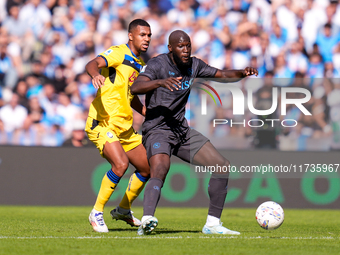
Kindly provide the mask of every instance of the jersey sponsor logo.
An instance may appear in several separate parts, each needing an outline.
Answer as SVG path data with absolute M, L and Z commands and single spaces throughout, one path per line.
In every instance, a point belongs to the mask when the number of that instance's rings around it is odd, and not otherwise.
M 160 148 L 161 144 L 158 142 L 157 142 L 153 144 L 153 148 L 157 149 Z
M 145 67 L 144 65 L 140 71 L 140 73 L 144 73 L 146 69 L 147 65 L 145 65 Z
M 108 49 L 108 50 L 104 52 L 104 55 L 108 56 L 112 51 L 112 49 Z
M 107 136 L 110 138 L 113 138 L 113 134 L 111 132 L 107 132 Z
M 185 90 L 191 88 L 189 87 L 193 84 L 193 80 L 195 79 L 191 78 L 188 82 L 188 80 L 182 82 L 181 85 L 181 90 Z
M 172 76 L 176 75 L 175 74 L 174 72 L 169 71 L 169 75 Z
M 130 84 L 134 82 L 134 81 L 137 77 L 137 74 L 135 70 L 129 78 L 129 82 Z

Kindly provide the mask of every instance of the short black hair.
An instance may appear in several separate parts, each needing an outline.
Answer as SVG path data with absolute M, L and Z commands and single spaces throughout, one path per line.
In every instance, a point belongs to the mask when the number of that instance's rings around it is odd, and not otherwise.
M 150 25 L 145 20 L 141 19 L 136 19 L 131 22 L 130 23 L 128 28 L 128 32 L 132 32 L 130 31 L 135 28 L 139 25 L 139 26 L 143 26 L 150 27 Z

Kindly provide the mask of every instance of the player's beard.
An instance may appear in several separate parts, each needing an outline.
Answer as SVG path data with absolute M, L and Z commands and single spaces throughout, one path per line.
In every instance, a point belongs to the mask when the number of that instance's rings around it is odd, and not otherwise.
M 192 63 L 192 61 L 191 57 L 190 57 L 188 62 L 186 63 L 183 62 L 180 58 L 180 57 L 175 54 L 173 54 L 173 58 L 176 64 L 180 71 L 181 70 L 185 70 L 190 67 L 191 67 Z

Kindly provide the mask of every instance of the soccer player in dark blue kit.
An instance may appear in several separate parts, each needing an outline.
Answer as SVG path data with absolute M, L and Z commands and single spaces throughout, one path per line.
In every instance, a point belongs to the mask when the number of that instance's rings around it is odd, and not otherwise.
M 185 106 L 189 96 L 192 83 L 194 78 L 221 78 L 219 82 L 233 82 L 251 75 L 257 75 L 258 71 L 250 66 L 242 70 L 220 70 L 210 66 L 196 57 L 191 57 L 191 43 L 190 38 L 184 31 L 176 30 L 169 35 L 169 54 L 162 54 L 149 60 L 131 87 L 131 94 L 146 94 L 146 116 L 143 126 L 143 143 L 146 149 L 150 167 L 151 177 L 145 189 L 143 205 L 144 209 L 142 224 L 138 230 L 138 235 L 150 234 L 158 224 L 158 220 L 154 215 L 160 196 L 162 187 L 170 167 L 170 158 L 172 154 L 189 163 L 202 166 L 229 166 L 230 162 L 220 154 L 207 138 L 195 130 L 190 128 L 185 117 Z M 210 201 L 207 220 L 202 232 L 206 234 L 224 234 L 239 235 L 239 232 L 230 230 L 222 226 L 220 219 L 227 194 L 228 173 L 213 173 L 209 182 L 208 190 Z

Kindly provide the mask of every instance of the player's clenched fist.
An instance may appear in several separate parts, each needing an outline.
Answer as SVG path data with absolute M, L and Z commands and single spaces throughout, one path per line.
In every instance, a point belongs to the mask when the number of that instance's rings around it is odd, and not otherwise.
M 255 75 L 258 76 L 258 70 L 256 68 L 250 67 L 246 67 L 244 70 L 244 74 L 245 78 L 247 76 Z

